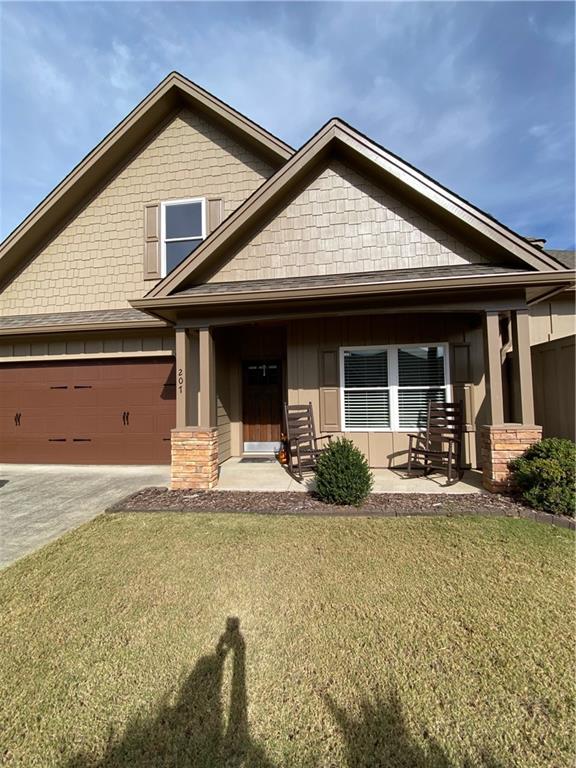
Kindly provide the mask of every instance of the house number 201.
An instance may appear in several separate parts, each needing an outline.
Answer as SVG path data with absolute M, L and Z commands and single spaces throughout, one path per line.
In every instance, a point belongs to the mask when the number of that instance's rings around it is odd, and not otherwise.
M 179 393 L 183 393 L 184 377 L 183 370 L 178 368 L 177 379 Z

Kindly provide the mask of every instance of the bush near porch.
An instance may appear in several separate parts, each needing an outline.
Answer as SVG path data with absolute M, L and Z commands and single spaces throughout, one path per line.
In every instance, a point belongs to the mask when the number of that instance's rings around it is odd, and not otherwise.
M 76 768 L 240 766 L 427 767 L 573 765 L 574 680 L 573 675 L 573 533 L 520 520 L 488 518 L 305 518 L 237 515 L 147 513 L 102 516 L 0 573 L 0 662 L 3 673 L 1 758 L 6 765 Z
M 338 438 L 329 443 L 319 456 L 316 469 L 316 483 L 315 490 L 320 499 L 329 504 L 359 506 L 366 500 L 374 485 L 374 477 L 369 467 L 367 459 L 351 440 L 344 438 Z
M 549 513 L 574 517 L 576 510 L 576 444 L 569 439 L 547 438 L 531 446 L 518 458 L 510 462 L 512 477 L 524 500 L 532 507 Z

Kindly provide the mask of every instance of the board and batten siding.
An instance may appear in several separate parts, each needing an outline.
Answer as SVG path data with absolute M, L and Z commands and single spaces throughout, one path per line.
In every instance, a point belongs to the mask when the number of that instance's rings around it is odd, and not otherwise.
M 372 467 L 400 466 L 406 463 L 408 443 L 407 432 L 340 432 L 340 391 L 338 351 L 340 347 L 397 344 L 428 344 L 447 341 L 450 345 L 449 358 L 455 398 L 464 400 L 466 425 L 465 440 L 465 458 L 473 466 L 477 466 L 479 426 L 486 420 L 482 330 L 477 319 L 472 316 L 440 314 L 434 315 L 384 315 L 332 318 L 310 321 L 293 321 L 288 324 L 287 347 L 287 389 L 289 402 L 293 404 L 312 402 L 317 430 L 349 437 L 364 453 Z
M 216 343 L 216 420 L 218 431 L 218 460 L 220 464 L 232 456 L 231 395 L 230 389 L 231 381 L 230 361 L 227 345 Z
M 174 331 L 151 331 L 147 333 L 130 332 L 100 333 L 96 332 L 55 335 L 39 335 L 21 338 L 17 340 L 0 340 L 0 362 L 24 362 L 31 360 L 64 360 L 76 357 L 98 357 L 102 356 L 151 355 L 162 353 L 175 353 Z
M 488 262 L 487 257 L 471 249 L 439 226 L 425 218 L 417 211 L 339 161 L 333 161 L 302 191 L 225 264 L 209 278 L 209 282 L 220 282 L 259 279 L 267 279 L 425 267 Z
M 556 296 L 549 301 L 541 301 L 530 309 L 530 344 L 534 345 L 570 336 L 576 335 L 576 311 L 574 291 L 566 291 Z
M 127 300 L 141 297 L 153 287 L 156 281 L 145 279 L 144 251 L 145 247 L 144 217 L 145 205 L 165 200 L 201 197 L 221 199 L 224 215 L 228 215 L 253 193 L 272 172 L 269 165 L 225 133 L 190 110 L 183 110 L 154 134 L 146 145 L 105 185 L 83 207 L 23 268 L 4 289 L 0 296 L 0 316 L 121 308 L 127 307 Z
M 574 394 L 576 390 L 576 337 L 574 334 L 535 345 L 531 348 L 532 359 L 536 424 L 543 426 L 543 437 L 558 437 L 576 440 L 576 415 Z

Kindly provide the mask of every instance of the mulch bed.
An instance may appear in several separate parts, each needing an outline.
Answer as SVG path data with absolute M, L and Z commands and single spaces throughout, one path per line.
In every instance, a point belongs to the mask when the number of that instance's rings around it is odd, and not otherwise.
M 106 512 L 208 512 L 213 513 L 230 512 L 260 514 L 332 516 L 386 516 L 393 517 L 413 515 L 422 516 L 448 516 L 477 515 L 523 517 L 566 527 L 574 528 L 574 520 L 537 512 L 527 508 L 513 498 L 494 494 L 468 494 L 442 495 L 420 494 L 372 494 L 361 507 L 328 505 L 310 493 L 294 492 L 197 491 L 171 491 L 164 488 L 149 487 L 132 494 L 109 508 Z

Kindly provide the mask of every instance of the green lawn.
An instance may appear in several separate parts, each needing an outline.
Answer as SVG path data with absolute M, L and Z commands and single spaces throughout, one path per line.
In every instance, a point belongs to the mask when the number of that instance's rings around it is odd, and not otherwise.
M 479 518 L 309 518 L 192 514 L 127 514 L 103 516 L 0 573 L 1 632 L 0 761 L 9 766 L 87 768 L 187 766 L 271 766 L 451 768 L 458 766 L 573 766 L 573 535 L 567 531 L 522 520 Z

